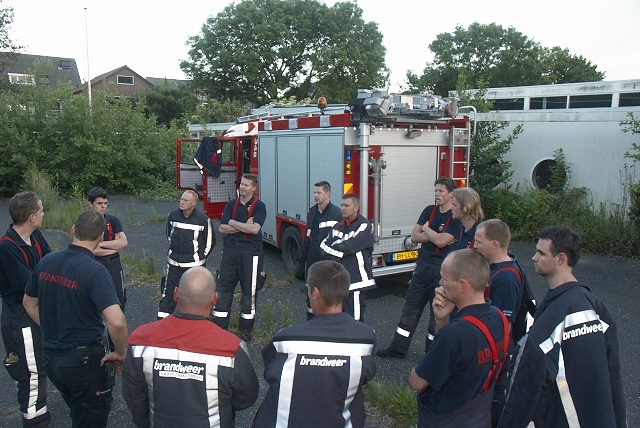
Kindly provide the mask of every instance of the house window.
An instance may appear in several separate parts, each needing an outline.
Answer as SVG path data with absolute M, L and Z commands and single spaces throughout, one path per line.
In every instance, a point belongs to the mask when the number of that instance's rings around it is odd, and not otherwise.
M 29 84 L 31 85 L 35 84 L 35 77 L 34 75 L 24 74 L 12 73 L 8 73 L 8 75 L 10 83 L 15 84 Z
M 621 93 L 619 97 L 619 107 L 621 107 L 640 106 L 640 93 L 635 92 L 637 93 Z
M 511 99 L 497 99 L 493 100 L 493 106 L 492 110 L 524 110 L 524 98 L 513 98 Z
M 44 75 L 46 76 L 41 76 L 39 79 L 39 83 L 41 84 L 48 85 L 50 83 L 49 76 Z
M 612 94 L 602 94 L 598 95 L 576 95 L 570 96 L 569 104 L 569 108 L 606 108 L 612 106 Z
M 117 75 L 117 84 L 129 85 L 133 85 L 134 83 L 134 77 L 132 76 Z
M 70 69 L 72 68 L 70 60 L 60 60 L 60 64 L 59 69 Z
M 559 96 L 557 97 L 532 97 L 530 100 L 530 110 L 539 109 L 566 109 L 567 97 L 565 96 Z

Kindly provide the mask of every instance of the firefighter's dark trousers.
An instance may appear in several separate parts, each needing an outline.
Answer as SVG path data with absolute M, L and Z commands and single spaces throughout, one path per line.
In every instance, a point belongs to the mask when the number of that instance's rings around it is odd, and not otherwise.
M 106 366 L 100 366 L 101 359 L 105 356 L 105 351 L 101 343 L 96 343 L 89 345 L 67 350 L 43 349 L 43 362 L 46 369 L 47 376 L 60 392 L 71 412 L 72 428 L 99 428 L 107 426 L 112 399 L 113 378 L 108 376 Z
M 213 322 L 224 329 L 228 329 L 233 296 L 237 283 L 240 282 L 241 290 L 239 328 L 242 333 L 250 333 L 255 322 L 257 299 L 257 293 L 264 285 L 265 278 L 262 273 L 263 261 L 262 242 L 245 239 L 237 239 L 225 244 L 223 248 L 217 288 L 218 299 L 213 311 Z
M 178 285 L 183 273 L 187 271 L 190 267 L 181 267 L 167 264 L 167 271 L 163 288 L 161 284 L 161 291 L 162 297 L 159 303 L 158 319 L 167 317 L 169 315 L 173 314 L 177 304 L 173 299 L 173 294 L 175 289 Z
M 414 273 L 408 287 L 402 312 L 398 325 L 391 344 L 389 347 L 397 352 L 404 354 L 408 352 L 412 338 L 425 307 L 432 302 L 435 295 L 435 290 L 439 283 L 440 279 L 440 269 L 443 259 L 437 256 L 418 260 Z M 425 351 L 427 350 L 435 334 L 435 318 L 432 309 L 429 307 L 429 318 L 428 333 L 425 343 Z
M 308 246 L 307 255 L 305 263 L 305 280 L 308 276 L 308 272 L 311 266 L 316 262 L 322 260 L 322 256 L 319 244 L 318 242 L 308 242 L 307 244 Z M 313 312 L 311 308 L 310 301 L 307 292 L 306 303 L 306 315 L 308 321 L 314 316 Z
M 22 305 L 10 306 L 3 301 L 1 321 L 1 328 L 4 345 L 7 354 L 4 361 L 5 366 L 11 378 L 17 382 L 17 396 L 22 418 L 22 427 L 43 427 L 49 424 L 51 417 L 47 410 L 46 400 L 47 396 L 47 379 L 42 361 L 41 338 L 40 327 L 33 322 Z
M 96 260 L 102 264 L 108 271 L 114 283 L 116 291 L 120 304 L 121 308 L 124 314 L 127 299 L 126 294 L 126 290 L 124 286 L 123 272 L 119 252 L 111 255 L 102 257 L 96 257 Z
M 350 291 L 348 296 L 345 300 L 343 304 L 343 312 L 345 312 L 352 316 L 355 320 L 359 321 L 364 322 L 364 314 L 366 307 L 366 291 L 362 290 L 353 290 L 355 291 Z

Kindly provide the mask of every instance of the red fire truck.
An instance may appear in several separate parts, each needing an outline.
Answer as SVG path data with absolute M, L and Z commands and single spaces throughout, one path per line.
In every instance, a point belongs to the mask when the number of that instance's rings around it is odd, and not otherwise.
M 433 183 L 438 176 L 452 177 L 459 186 L 465 186 L 468 179 L 468 156 L 471 138 L 470 118 L 457 116 L 459 108 L 454 100 L 450 102 L 438 96 L 418 95 L 389 95 L 379 90 L 360 90 L 357 98 L 346 105 L 328 105 L 321 99 L 317 108 L 272 108 L 260 114 L 240 118 L 224 135 L 215 138 L 215 155 L 219 168 L 214 175 L 195 162 L 186 146 L 201 140 L 181 139 L 177 140 L 177 188 L 197 190 L 203 200 L 205 213 L 211 218 L 220 219 L 226 202 L 236 197 L 241 175 L 248 172 L 259 177 L 259 197 L 266 205 L 268 216 L 262 229 L 263 241 L 281 249 L 285 266 L 293 270 L 300 253 L 307 211 L 314 204 L 313 193 L 314 183 L 325 180 L 332 184 L 332 200 L 338 207 L 343 194 L 354 193 L 361 198 L 361 214 L 373 222 L 375 243 L 373 255 L 374 276 L 380 276 L 413 271 L 418 247 L 411 242 L 410 235 L 419 215 L 426 205 L 433 203 Z

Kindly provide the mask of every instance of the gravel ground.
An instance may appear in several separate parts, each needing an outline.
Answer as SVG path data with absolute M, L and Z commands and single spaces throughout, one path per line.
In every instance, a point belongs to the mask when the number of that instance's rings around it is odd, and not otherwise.
M 605 301 L 615 315 L 619 325 L 623 379 L 627 400 L 629 427 L 640 426 L 640 375 L 636 367 L 640 350 L 640 340 L 636 333 L 640 328 L 637 305 L 640 295 L 639 274 L 640 264 L 636 261 L 585 254 L 576 267 L 576 276 Z M 129 242 L 127 251 L 156 258 L 158 269 L 164 268 L 167 246 L 163 223 L 155 221 L 177 207 L 178 202 L 143 202 L 130 196 L 111 196 L 108 212 L 119 217 L 123 223 Z M 369 293 L 365 321 L 374 327 L 378 334 L 378 346 L 384 348 L 389 344 L 403 305 L 408 275 L 378 279 L 378 289 Z M 286 274 L 278 250 L 265 245 L 265 270 L 276 285 L 264 289 L 259 295 L 259 303 L 271 300 L 275 306 L 288 301 L 295 323 L 304 321 L 304 294 L 299 291 L 303 282 L 286 283 Z M 375 380 L 379 382 L 406 382 L 409 373 L 422 356 L 426 329 L 426 314 L 422 319 L 407 358 L 403 360 L 377 358 L 378 370 Z M 128 286 L 127 320 L 130 331 L 142 324 L 155 320 L 157 311 L 158 284 Z M 0 428 L 19 426 L 19 418 L 14 385 L 5 370 L 0 370 L 0 383 L 4 392 L 0 394 Z M 248 427 L 266 391 L 266 382 L 262 379 L 263 367 L 259 343 L 250 342 L 249 350 L 261 383 L 261 393 L 256 405 L 237 414 L 236 427 Z M 533 267 L 529 260 L 535 251 L 532 244 L 513 243 L 511 249 L 519 258 L 523 267 L 533 283 L 538 299 L 547 291 L 544 281 L 533 272 Z M 133 427 L 130 414 L 120 394 L 120 379 L 118 378 L 108 427 Z M 55 427 L 70 427 L 69 412 L 57 390 L 50 385 L 49 406 Z M 391 420 L 371 409 L 366 422 L 366 428 L 387 428 L 393 425 Z M 60 232 L 46 231 L 45 236 L 56 249 L 64 248 L 70 240 L 68 236 Z M 0 228 L 5 231 L 10 222 L 6 201 L 0 201 Z M 208 268 L 214 271 L 220 262 L 221 239 L 209 259 Z M 4 355 L 4 350 L 0 348 L 0 355 Z

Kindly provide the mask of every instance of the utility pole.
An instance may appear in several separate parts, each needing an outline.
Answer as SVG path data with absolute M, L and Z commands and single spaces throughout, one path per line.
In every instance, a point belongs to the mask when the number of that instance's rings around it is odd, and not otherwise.
M 86 38 L 87 58 L 87 76 L 88 96 L 89 102 L 90 112 L 91 114 L 91 105 L 92 101 L 91 84 L 90 72 L 89 61 L 89 49 L 88 36 L 87 13 L 87 9 L 86 7 L 84 8 L 85 14 L 85 34 Z

